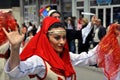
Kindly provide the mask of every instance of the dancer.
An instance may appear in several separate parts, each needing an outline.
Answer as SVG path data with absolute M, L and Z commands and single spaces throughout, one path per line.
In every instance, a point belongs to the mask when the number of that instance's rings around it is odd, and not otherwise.
M 24 38 L 24 34 L 20 34 L 19 35 L 18 30 L 10 32 L 7 32 L 3 27 L 3 29 L 7 36 L 11 44 L 11 55 L 6 65 L 5 70 L 8 75 L 14 78 L 19 78 L 28 75 L 35 75 L 38 79 L 39 80 L 43 79 L 50 80 L 76 80 L 76 74 L 73 68 L 73 66 L 90 65 L 95 64 L 96 62 L 96 56 L 94 51 L 95 51 L 94 49 L 89 51 L 88 53 L 84 52 L 80 54 L 74 54 L 70 52 L 69 51 L 66 39 L 66 30 L 63 24 L 57 19 L 53 17 L 46 17 L 43 21 L 41 30 L 32 38 L 28 44 L 24 49 L 20 56 L 19 55 L 19 50 L 20 44 Z

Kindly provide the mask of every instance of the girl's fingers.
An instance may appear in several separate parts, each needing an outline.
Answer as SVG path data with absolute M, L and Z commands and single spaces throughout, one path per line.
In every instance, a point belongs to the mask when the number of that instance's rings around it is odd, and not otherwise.
M 8 34 L 8 33 L 4 27 L 2 27 L 3 30 L 6 35 Z

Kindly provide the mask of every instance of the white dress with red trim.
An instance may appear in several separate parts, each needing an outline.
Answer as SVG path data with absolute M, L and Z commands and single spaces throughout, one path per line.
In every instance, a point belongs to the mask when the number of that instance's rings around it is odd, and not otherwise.
M 8 75 L 12 77 L 13 78 L 18 78 L 19 80 L 19 78 L 35 73 L 33 74 L 37 74 L 40 78 L 46 78 L 50 80 L 58 80 L 57 78 L 59 77 L 63 79 L 64 80 L 65 80 L 63 76 L 57 75 L 53 72 L 50 70 L 50 66 L 47 62 L 47 67 L 46 69 L 46 64 L 44 62 L 42 58 L 36 55 L 33 56 L 29 58 L 25 61 L 21 61 L 20 63 L 21 64 L 17 66 L 12 70 L 10 72 L 9 67 L 9 59 L 7 62 L 5 66 L 5 72 L 9 74 Z M 96 63 L 96 53 L 95 55 L 96 48 L 93 49 L 88 52 L 89 53 L 84 52 L 80 54 L 74 54 L 70 52 L 70 56 L 72 63 L 73 66 L 89 65 L 97 64 Z M 71 80 L 71 77 L 67 77 L 66 80 Z M 56 79 L 51 79 L 49 78 L 54 78 Z M 45 79 L 43 79 L 45 80 L 47 80 Z

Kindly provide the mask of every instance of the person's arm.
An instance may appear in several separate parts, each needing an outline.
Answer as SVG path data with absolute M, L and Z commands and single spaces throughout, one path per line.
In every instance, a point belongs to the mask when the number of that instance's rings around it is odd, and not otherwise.
M 87 23 L 89 24 L 84 28 L 80 30 L 72 30 L 66 29 L 67 33 L 67 37 L 68 41 L 70 41 L 74 39 L 81 39 L 81 36 L 82 38 L 85 34 L 85 38 L 86 37 L 93 27 L 94 24 L 96 24 L 97 17 L 95 16 L 94 16 L 91 18 L 91 22 Z
M 12 45 L 11 47 L 11 51 L 9 60 L 10 62 L 9 64 L 10 66 L 9 65 L 10 69 L 11 70 L 16 67 L 16 66 L 20 64 L 20 59 L 19 54 L 20 44 L 18 44 L 18 46 L 13 47 Z
M 45 76 L 46 70 L 46 69 L 43 59 L 36 55 L 33 56 L 24 61 L 21 61 L 19 65 L 14 68 L 15 69 L 10 70 L 9 65 L 10 67 L 10 63 L 9 59 L 6 63 L 5 68 L 5 72 L 11 77 L 17 79 L 15 78 L 19 78 L 23 77 L 27 75 L 32 75 L 30 74 L 35 75 L 36 73 L 39 77 L 43 78 Z
M 90 65 L 93 65 L 97 63 L 96 60 L 97 55 L 96 52 L 97 45 L 96 47 L 92 49 L 87 52 L 83 52 L 79 54 L 76 54 L 70 53 L 70 57 L 73 65 L 76 66 Z
M 5 29 L 6 28 L 2 28 L 6 35 L 10 43 L 11 47 L 11 51 L 9 59 L 9 63 L 10 67 L 9 65 L 10 70 L 11 70 L 20 64 L 20 60 L 19 53 L 20 45 L 24 38 L 24 34 L 20 34 L 18 31 L 18 29 L 16 29 L 16 31 L 7 32 Z
M 92 30 L 93 27 L 91 26 L 93 26 L 92 23 L 93 22 L 89 22 L 87 26 L 86 27 L 82 29 L 82 34 L 81 32 L 83 41 L 82 43 L 85 43 L 86 42 L 86 38 L 87 38 L 89 34 Z
M 67 39 L 70 40 L 77 39 L 81 38 L 83 33 L 89 33 L 93 27 L 91 26 L 93 26 L 92 23 L 93 22 L 89 22 L 87 26 L 84 28 L 80 30 L 76 30 L 66 29 L 67 35 Z

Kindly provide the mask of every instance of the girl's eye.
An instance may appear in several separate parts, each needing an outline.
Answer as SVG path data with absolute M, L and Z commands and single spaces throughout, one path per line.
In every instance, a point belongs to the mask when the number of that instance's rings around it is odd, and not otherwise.
M 58 40 L 62 37 L 59 36 L 54 37 L 56 40 Z
M 66 39 L 66 36 L 63 36 L 63 39 Z
M 66 39 L 66 36 L 60 37 L 61 36 L 59 36 L 53 37 L 57 40 L 60 40 L 62 37 L 63 40 Z

